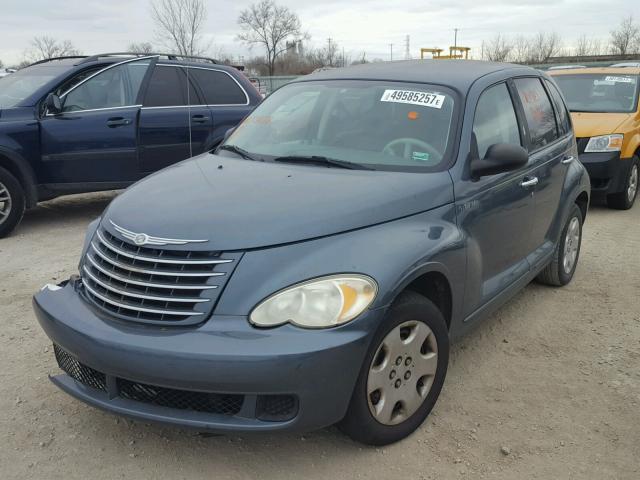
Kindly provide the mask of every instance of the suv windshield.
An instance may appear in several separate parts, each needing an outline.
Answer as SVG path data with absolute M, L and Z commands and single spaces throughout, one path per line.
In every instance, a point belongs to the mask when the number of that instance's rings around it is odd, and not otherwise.
M 66 69 L 46 66 L 40 67 L 31 67 L 20 70 L 10 75 L 0 78 L 0 108 L 8 108 L 16 106 L 22 101 L 48 82 L 57 76 Z
M 558 75 L 553 78 L 561 89 L 567 101 L 567 105 L 571 111 L 580 112 L 617 113 L 621 112 L 628 113 L 635 111 L 638 100 L 638 75 L 630 74 L 608 73 L 610 74 L 590 74 Z
M 452 92 L 441 86 L 376 81 L 332 80 L 294 83 L 277 90 L 260 105 L 233 133 L 226 142 L 228 152 L 232 151 L 231 146 L 239 148 L 252 158 L 329 165 L 352 165 L 385 170 L 431 170 L 444 164 L 450 155 L 449 149 L 454 101 Z

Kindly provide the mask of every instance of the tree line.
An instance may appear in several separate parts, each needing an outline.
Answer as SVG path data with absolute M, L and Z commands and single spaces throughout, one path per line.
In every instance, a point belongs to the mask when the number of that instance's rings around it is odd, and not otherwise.
M 563 44 L 561 37 L 557 33 L 540 32 L 532 36 L 521 35 L 513 37 L 506 36 L 499 33 L 489 40 L 482 42 L 481 51 L 481 59 L 500 62 L 510 62 L 530 64 L 545 63 L 552 57 L 565 56 L 593 56 L 610 54 L 615 55 L 640 54 L 640 24 L 634 21 L 633 16 L 628 16 L 621 21 L 620 25 L 611 31 L 608 41 L 604 41 L 585 35 L 580 36 L 572 47 Z

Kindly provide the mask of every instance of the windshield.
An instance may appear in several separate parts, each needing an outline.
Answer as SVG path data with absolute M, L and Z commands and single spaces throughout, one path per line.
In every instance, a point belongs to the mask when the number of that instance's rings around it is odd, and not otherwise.
M 592 74 L 558 75 L 553 77 L 561 89 L 566 99 L 570 111 L 581 112 L 591 112 L 630 113 L 636 110 L 638 99 L 638 75 L 612 73 L 608 74 Z
M 34 93 L 37 89 L 56 77 L 61 73 L 61 69 L 50 67 L 30 67 L 18 71 L 10 75 L 0 78 L 0 108 L 8 108 L 16 106 L 23 100 Z
M 418 84 L 372 81 L 334 80 L 290 84 L 274 92 L 235 130 L 224 144 L 239 148 L 254 158 L 267 160 L 306 161 L 320 157 L 369 168 L 389 170 L 431 170 L 444 164 L 449 156 L 449 148 L 454 101 L 452 93 L 444 87 Z M 226 155 L 230 154 L 228 149 L 219 151 Z

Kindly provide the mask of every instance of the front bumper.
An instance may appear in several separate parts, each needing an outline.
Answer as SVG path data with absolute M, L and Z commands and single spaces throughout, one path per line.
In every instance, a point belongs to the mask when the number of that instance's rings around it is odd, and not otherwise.
M 357 320 L 341 327 L 318 331 L 305 330 L 287 325 L 272 329 L 258 329 L 251 326 L 245 317 L 215 315 L 202 325 L 188 328 L 165 328 L 129 324 L 104 318 L 80 298 L 75 280 L 56 290 L 44 289 L 34 296 L 34 308 L 39 322 L 52 341 L 81 364 L 106 375 L 106 391 L 90 387 L 64 374 L 52 378 L 53 383 L 69 394 L 91 405 L 116 413 L 134 418 L 196 428 L 216 432 L 245 432 L 274 430 L 303 431 L 321 428 L 337 422 L 344 416 L 361 366 L 373 334 L 384 313 L 383 309 L 370 311 Z M 232 415 L 173 408 L 124 398 L 118 390 L 119 381 L 128 381 L 176 390 L 242 395 L 243 402 L 241 410 Z M 256 405 L 261 397 L 270 395 L 291 395 L 297 400 L 297 414 L 286 421 L 265 421 L 257 418 Z
M 592 153 L 580 153 L 579 158 L 590 175 L 592 193 L 609 194 L 616 193 L 624 190 L 625 183 L 629 175 L 629 170 L 631 166 L 631 159 L 620 158 L 620 152 L 594 152 Z

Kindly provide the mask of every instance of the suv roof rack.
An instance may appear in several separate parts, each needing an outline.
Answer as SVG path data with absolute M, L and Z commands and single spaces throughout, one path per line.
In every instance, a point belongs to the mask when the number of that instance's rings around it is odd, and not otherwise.
M 151 52 L 147 53 L 143 52 L 113 52 L 109 53 L 105 53 L 84 57 L 79 57 L 85 59 L 80 64 L 86 63 L 98 60 L 98 59 L 107 57 L 124 56 L 142 57 L 149 56 L 160 56 L 170 60 L 192 59 L 198 61 L 206 62 L 214 64 L 218 64 L 221 63 L 209 57 L 185 55 L 173 53 L 165 53 Z
M 72 59 L 83 59 L 87 57 L 86 55 L 76 55 L 74 56 L 61 56 L 53 57 L 37 61 L 30 64 L 27 66 L 31 66 L 45 63 L 57 60 Z

